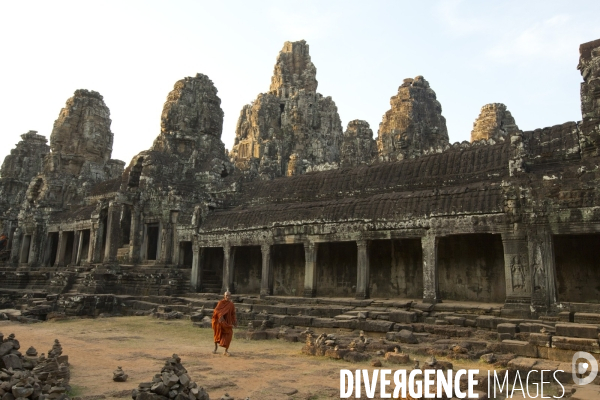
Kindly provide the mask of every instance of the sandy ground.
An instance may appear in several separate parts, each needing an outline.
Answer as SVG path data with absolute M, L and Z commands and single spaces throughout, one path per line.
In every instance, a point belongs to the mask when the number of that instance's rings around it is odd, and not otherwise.
M 217 355 L 213 355 L 212 330 L 193 327 L 191 322 L 182 320 L 164 321 L 146 317 L 123 317 L 119 318 L 76 319 L 25 325 L 6 321 L 0 322 L 0 331 L 6 336 L 13 332 L 19 341 L 23 353 L 32 345 L 41 353 L 47 353 L 56 338 L 61 342 L 64 354 L 69 356 L 73 396 L 103 395 L 107 398 L 131 398 L 131 392 L 140 382 L 149 381 L 164 366 L 164 360 L 174 353 L 179 355 L 192 380 L 207 389 L 211 399 L 218 399 L 225 393 L 242 400 L 249 396 L 252 400 L 285 399 L 316 399 L 339 398 L 339 377 L 341 368 L 358 368 L 345 362 L 301 355 L 302 343 L 291 343 L 279 340 L 253 341 L 234 339 L 230 348 L 231 357 L 224 357 L 222 347 Z M 130 377 L 126 383 L 112 382 L 113 371 L 120 365 Z M 371 365 L 367 362 L 359 368 L 367 368 Z
M 163 367 L 164 361 L 174 353 L 179 355 L 192 380 L 207 389 L 211 399 L 220 399 L 226 392 L 238 400 L 244 400 L 248 396 L 252 400 L 299 399 L 311 400 L 340 398 L 340 369 L 373 369 L 369 362 L 353 364 L 320 357 L 311 357 L 301 354 L 302 343 L 291 343 L 279 340 L 253 341 L 234 339 L 230 349 L 232 357 L 224 357 L 221 347 L 217 355 L 213 354 L 212 330 L 196 328 L 187 320 L 162 321 L 149 317 L 122 317 L 118 318 L 76 319 L 30 324 L 0 321 L 0 331 L 6 336 L 13 332 L 19 341 L 23 353 L 32 345 L 41 353 L 47 353 L 56 338 L 60 340 L 64 354 L 69 356 L 71 375 L 72 396 L 86 396 L 103 395 L 107 398 L 131 398 L 131 391 L 141 382 L 148 382 Z M 600 388 L 595 384 L 579 389 L 572 400 L 600 398 Z M 127 383 L 112 382 L 113 371 L 120 365 L 129 376 Z M 485 368 L 481 363 L 473 362 L 458 365 L 455 361 L 455 368 Z M 398 369 L 396 365 L 388 365 L 382 358 L 383 368 Z

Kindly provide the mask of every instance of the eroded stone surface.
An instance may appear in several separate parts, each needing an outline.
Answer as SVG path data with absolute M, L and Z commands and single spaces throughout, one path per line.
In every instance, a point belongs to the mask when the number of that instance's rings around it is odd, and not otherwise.
M 372 163 L 376 157 L 377 153 L 377 147 L 376 142 L 373 138 L 373 133 L 366 121 L 360 120 L 354 120 L 349 122 L 346 130 L 344 133 L 341 149 L 341 166 L 346 167 L 354 167 Z
M 391 107 L 384 115 L 379 127 L 377 142 L 380 159 L 384 161 L 394 161 L 417 157 L 430 150 L 440 151 L 449 144 L 449 141 L 445 118 L 441 114 L 442 110 L 441 106 L 429 84 L 421 75 L 413 79 L 409 78 L 404 80 L 403 84 L 398 89 L 397 95 L 393 96 L 390 101 Z
M 231 154 L 232 160 L 240 171 L 252 176 L 257 175 L 264 179 L 271 179 L 275 177 L 299 175 L 311 171 L 327 170 L 338 166 L 340 159 L 340 147 L 342 140 L 342 126 L 335 104 L 330 97 L 324 97 L 317 92 L 316 69 L 310 58 L 308 44 L 304 41 L 286 42 L 277 59 L 269 92 L 259 95 L 252 104 L 243 107 L 236 128 L 236 138 Z
M 515 121 L 510 112 L 504 104 L 498 103 L 492 103 L 482 107 L 480 114 L 474 123 L 473 129 L 471 133 L 471 142 L 484 139 L 486 140 L 492 138 L 497 139 L 518 132 L 519 129 Z

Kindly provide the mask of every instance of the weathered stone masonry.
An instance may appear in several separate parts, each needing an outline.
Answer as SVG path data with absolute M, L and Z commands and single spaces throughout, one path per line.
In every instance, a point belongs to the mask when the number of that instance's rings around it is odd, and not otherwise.
M 308 45 L 302 41 L 286 43 L 277 60 L 269 91 L 242 109 L 237 126 L 235 145 L 228 155 L 221 140 L 223 113 L 217 91 L 210 79 L 202 74 L 180 80 L 168 96 L 161 118 L 161 131 L 151 148 L 136 155 L 125 169 L 122 162 L 110 159 L 113 139 L 108 109 L 99 93 L 78 89 L 57 118 L 48 147 L 44 138 L 30 131 L 3 163 L 0 184 L 1 226 L 10 236 L 11 255 L 3 269 L 6 275 L 0 286 L 18 288 L 45 287 L 54 292 L 74 290 L 90 293 L 175 294 L 187 291 L 217 292 L 227 290 L 265 296 L 416 298 L 433 303 L 450 300 L 504 303 L 504 312 L 525 315 L 569 309 L 588 309 L 600 301 L 600 266 L 593 251 L 600 243 L 599 147 L 600 143 L 600 40 L 580 46 L 582 121 L 522 132 L 503 103 L 484 106 L 472 132 L 472 142 L 449 144 L 445 121 L 434 91 L 422 76 L 404 80 L 380 124 L 377 141 L 366 121 L 352 120 L 344 133 L 334 101 L 317 93 L 316 69 L 310 58 Z

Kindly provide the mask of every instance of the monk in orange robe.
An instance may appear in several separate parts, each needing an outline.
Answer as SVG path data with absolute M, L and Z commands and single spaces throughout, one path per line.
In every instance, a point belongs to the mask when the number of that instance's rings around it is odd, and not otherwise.
M 212 326 L 214 333 L 214 339 L 215 347 L 213 353 L 217 354 L 217 349 L 219 345 L 225 348 L 225 352 L 224 355 L 229 356 L 228 349 L 233 337 L 233 327 L 237 325 L 234 303 L 231 300 L 231 293 L 226 290 L 223 300 L 219 301 L 214 310 L 212 320 Z

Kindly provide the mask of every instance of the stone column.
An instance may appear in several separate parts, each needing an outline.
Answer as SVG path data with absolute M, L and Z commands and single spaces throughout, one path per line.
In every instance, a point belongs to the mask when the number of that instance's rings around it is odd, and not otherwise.
M 438 239 L 433 233 L 429 232 L 425 236 L 421 238 L 423 263 L 423 302 L 436 304 L 442 302 L 439 294 L 438 279 Z
M 222 293 L 228 290 L 232 293 L 234 292 L 234 284 L 233 280 L 235 252 L 235 247 L 226 244 L 223 249 L 224 251 L 223 277 L 223 282 Z
M 524 232 L 511 232 L 502 234 L 502 239 L 504 252 L 504 256 L 506 287 L 506 309 L 519 309 L 528 314 L 531 302 L 531 273 L 529 263 L 527 234 Z
M 368 243 L 365 239 L 356 241 L 357 245 L 357 276 L 356 299 L 368 299 L 370 295 L 369 290 L 369 279 L 370 269 L 368 249 L 369 249 Z
M 93 223 L 90 232 L 90 245 L 91 263 L 99 263 L 102 261 L 103 253 L 103 241 L 104 229 L 106 229 L 102 220 Z
M 76 252 L 75 265 L 80 266 L 80 264 L 81 266 L 83 245 L 84 231 L 82 230 L 76 232 L 76 238 L 77 236 L 76 245 L 77 250 Z
M 75 230 L 74 232 L 74 236 L 72 252 L 71 259 L 72 264 L 76 266 L 79 265 L 80 244 L 82 235 L 80 230 Z
M 10 259 L 12 264 L 17 264 L 19 261 L 20 254 L 21 238 L 21 230 L 18 226 L 14 233 L 12 243 Z
M 67 239 L 66 235 L 62 230 L 60 231 L 59 232 L 59 236 L 57 250 L 57 254 L 55 264 L 55 266 L 60 267 L 66 266 L 65 265 L 65 255 L 66 251 Z
M 530 262 L 530 266 L 532 279 L 531 291 L 532 295 L 532 304 L 538 311 L 545 312 L 558 301 L 557 294 L 556 271 L 553 238 L 550 230 L 546 227 L 539 227 L 530 232 L 528 236 L 528 258 Z
M 271 254 L 271 244 L 261 244 L 262 262 L 262 270 L 260 295 L 260 297 L 268 296 L 272 295 L 273 291 L 273 276 Z
M 28 266 L 33 267 L 38 265 L 38 259 L 40 256 L 40 250 L 42 243 L 42 227 L 37 225 L 32 233 L 30 241 L 30 245 L 28 259 Z
M 316 271 L 317 259 L 318 243 L 310 242 L 304 242 L 305 256 L 305 272 L 304 297 L 316 297 L 317 281 L 317 269 Z
M 122 211 L 122 205 L 113 201 L 110 204 L 108 210 L 108 217 L 106 243 L 104 257 L 104 263 L 115 263 L 117 260 L 117 252 L 120 246 L 121 239 L 120 234 L 121 236 L 120 222 Z
M 140 263 L 141 238 L 142 236 L 140 220 L 141 218 L 141 213 L 139 207 L 135 206 L 132 211 L 132 215 L 130 235 L 130 239 L 129 258 L 131 263 L 136 264 Z
M 191 289 L 194 293 L 200 289 L 201 282 L 201 278 L 200 274 L 201 270 L 201 265 L 200 263 L 201 259 L 200 252 L 203 251 L 195 241 L 193 243 L 193 257 L 192 261 L 191 282 Z

